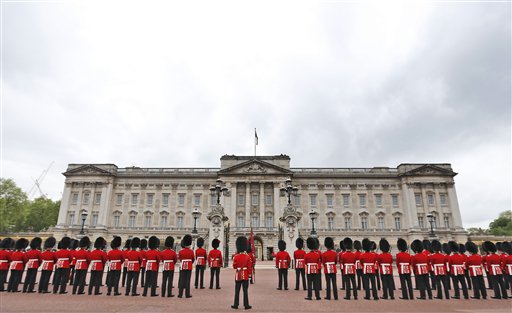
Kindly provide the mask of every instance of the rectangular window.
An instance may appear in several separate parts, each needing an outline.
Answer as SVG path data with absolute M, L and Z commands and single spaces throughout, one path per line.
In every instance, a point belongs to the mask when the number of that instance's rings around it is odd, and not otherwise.
M 418 224 L 420 228 L 424 228 L 424 220 L 423 216 L 418 216 Z
M 120 223 L 120 217 L 119 215 L 115 215 L 114 218 L 114 225 L 112 226 L 116 227 L 119 227 Z
M 241 206 L 245 205 L 245 195 L 243 194 L 238 194 L 238 205 Z
M 450 225 L 449 216 L 445 215 L 444 218 L 444 224 L 445 228 L 450 228 Z
M 317 195 L 315 194 L 310 194 L 310 201 L 311 207 L 316 207 L 317 203 Z
M 160 219 L 160 227 L 167 227 L 167 215 L 162 215 Z
M 383 230 L 385 227 L 384 217 L 383 216 L 379 216 L 378 219 L 378 229 Z
M 272 230 L 273 226 L 273 216 L 271 215 L 267 215 L 266 218 L 266 226 L 268 230 Z
M 415 194 L 415 202 L 417 206 L 421 206 L 422 205 L 422 201 L 421 194 Z
M 217 203 L 217 198 L 216 194 L 212 194 L 210 197 L 210 202 L 211 206 L 215 206 Z
M 267 194 L 265 200 L 266 198 L 266 204 L 267 206 L 271 206 L 273 202 L 272 199 L 273 201 L 272 196 L 272 194 Z
M 75 205 L 78 203 L 78 199 L 79 195 L 78 193 L 73 193 L 72 196 L 72 204 Z
M 183 227 L 183 216 L 178 216 L 177 219 L 177 223 L 176 225 L 178 229 L 182 229 Z
M 68 217 L 68 225 L 74 225 L 75 214 L 74 213 L 70 213 Z
M 350 195 L 348 194 L 343 194 L 343 205 L 344 207 L 348 207 L 350 202 L 349 199 L 350 201 Z
M 428 204 L 429 206 L 433 206 L 434 204 L 434 196 L 432 194 L 428 194 L 427 197 Z
M 178 195 L 178 205 L 180 206 L 184 206 L 185 204 L 185 194 L 181 193 L 179 194 Z
M 123 201 L 123 194 L 116 194 L 116 205 L 122 205 Z
M 237 217 L 237 227 L 245 227 L 245 218 L 243 214 L 239 214 Z
M 135 227 L 135 223 L 136 217 L 133 215 L 132 214 L 129 218 L 128 225 L 128 227 Z
M 95 205 L 100 205 L 101 201 L 101 193 L 95 193 L 95 199 L 94 201 Z
M 360 207 L 365 207 L 366 205 L 366 195 L 359 195 L 359 201 Z
M 93 227 L 97 226 L 98 218 L 98 214 L 93 214 L 92 217 L 91 222 L 91 226 L 95 226 Z
M 292 198 L 294 198 L 294 202 L 295 206 L 300 206 L 300 195 L 295 196 Z
M 398 199 L 398 195 L 392 195 L 392 206 L 394 207 L 398 207 L 399 205 Z
M 375 202 L 377 207 L 382 207 L 382 195 L 380 194 L 376 194 L 375 197 Z
M 350 228 L 351 230 L 351 217 L 345 217 L 345 229 L 349 230 Z
M 138 194 L 132 194 L 132 206 L 137 206 L 138 204 Z
M 147 227 L 151 227 L 151 220 L 152 216 L 150 215 L 146 215 L 144 221 L 144 227 L 149 228 Z
M 253 215 L 251 219 L 251 223 L 252 227 L 256 227 L 255 228 L 259 227 L 259 216 L 257 215 Z
M 83 203 L 84 205 L 88 205 L 89 203 L 90 194 L 88 193 L 84 193 L 83 198 Z
M 362 229 L 366 230 L 367 228 L 368 230 L 368 220 L 366 216 L 362 216 L 361 219 L 361 225 Z
M 168 207 L 169 205 L 169 194 L 163 194 L 162 197 L 162 206 L 164 207 Z
M 333 205 L 333 194 L 327 194 L 326 197 L 327 205 L 328 207 L 332 207 Z
M 446 196 L 446 194 L 440 194 L 440 202 L 442 206 L 443 206 L 447 205 Z
M 147 204 L 148 206 L 152 206 L 153 205 L 154 195 L 155 194 L 147 194 Z
M 432 221 L 432 226 L 435 230 L 437 227 L 437 220 L 436 216 L 433 216 Z
M 194 194 L 194 205 L 196 206 L 200 206 L 201 204 L 201 194 Z
M 258 205 L 258 198 L 259 198 L 258 194 L 252 194 L 251 197 L 251 204 L 254 205 Z
M 329 230 L 333 230 L 334 228 L 334 217 L 330 216 L 328 218 L 328 228 Z
M 395 230 L 400 230 L 401 228 L 401 224 L 400 217 L 395 217 Z

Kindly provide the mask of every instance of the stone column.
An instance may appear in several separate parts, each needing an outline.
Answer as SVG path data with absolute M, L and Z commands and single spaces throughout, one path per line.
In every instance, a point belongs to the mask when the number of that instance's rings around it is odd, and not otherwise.
M 448 195 L 450 208 L 453 220 L 453 222 L 454 228 L 459 229 L 463 229 L 461 215 L 457 199 L 456 189 L 454 184 L 452 184 L 447 186 Z
M 260 182 L 260 195 L 259 199 L 260 219 L 260 227 L 264 227 L 265 225 L 265 205 L 266 207 L 265 200 L 265 196 L 264 183 L 262 182 Z
M 417 215 L 418 217 L 414 196 L 414 191 L 410 188 L 408 187 L 406 182 L 402 182 L 402 193 L 405 204 L 404 211 L 408 216 L 408 224 L 410 225 L 407 225 L 409 230 L 418 228 L 417 221 Z
M 68 211 L 71 195 L 71 188 L 72 184 L 66 182 L 65 185 L 62 198 L 61 204 L 59 210 L 57 226 L 55 227 L 60 228 L 62 228 L 66 226 L 67 221 L 66 219 Z M 67 225 L 70 226 L 72 225 Z
M 96 227 L 99 228 L 107 228 L 108 226 L 108 220 L 109 220 L 111 200 L 113 191 L 113 182 L 108 182 L 107 186 L 102 187 L 102 195 L 101 202 L 99 210 L 98 222 Z
M 251 226 L 250 222 L 251 214 L 251 198 L 250 185 L 250 181 L 246 181 L 245 204 L 245 227 L 249 227 Z
M 236 227 L 236 223 L 237 219 L 236 212 L 238 204 L 238 195 L 237 184 L 236 182 L 232 182 L 229 188 L 230 188 L 231 198 L 230 206 L 227 206 L 227 212 L 229 212 L 230 216 L 231 223 L 232 223 L 231 227 Z M 225 201 L 225 198 L 223 198 L 226 204 L 229 203 Z

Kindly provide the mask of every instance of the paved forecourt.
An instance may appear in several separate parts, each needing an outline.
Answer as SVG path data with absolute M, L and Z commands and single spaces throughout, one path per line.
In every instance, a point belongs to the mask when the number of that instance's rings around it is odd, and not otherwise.
M 209 289 L 209 268 L 205 272 L 205 289 L 194 289 L 194 272 L 192 276 L 192 298 L 172 298 L 132 296 L 106 296 L 106 287 L 102 287 L 103 294 L 98 296 L 80 295 L 72 295 L 70 285 L 67 295 L 10 293 L 0 293 L 0 312 L 4 313 L 11 312 L 236 312 L 230 307 L 233 302 L 234 292 L 234 269 L 221 269 L 221 290 Z M 364 300 L 360 292 L 358 300 L 344 300 L 345 291 L 339 290 L 339 301 L 325 300 L 325 289 L 321 291 L 322 300 L 305 301 L 306 291 L 295 291 L 295 270 L 290 270 L 288 276 L 289 290 L 277 291 L 277 272 L 269 262 L 262 262 L 257 270 L 256 279 L 256 284 L 250 285 L 249 292 L 250 303 L 254 312 L 434 312 L 491 312 L 496 313 L 505 312 L 512 313 L 512 300 L 422 300 L 406 301 L 397 299 L 401 294 L 398 289 L 395 294 L 395 300 Z M 177 286 L 178 273 L 176 273 L 173 285 Z M 395 277 L 397 289 L 399 285 L 397 277 Z M 177 289 L 173 288 L 173 294 L 177 295 Z M 338 289 L 340 286 L 340 277 L 338 276 Z M 140 285 L 137 292 L 142 293 Z M 493 295 L 491 290 L 488 296 Z M 120 291 L 124 294 L 124 288 Z

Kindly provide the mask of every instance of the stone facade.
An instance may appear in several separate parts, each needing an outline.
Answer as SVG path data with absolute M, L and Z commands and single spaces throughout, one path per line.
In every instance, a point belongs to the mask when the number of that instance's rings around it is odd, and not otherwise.
M 210 223 L 207 218 L 208 214 L 216 204 L 217 197 L 210 194 L 210 189 L 219 178 L 227 189 L 221 197 L 221 204 L 229 220 L 225 223 L 227 235 L 230 239 L 230 251 L 234 251 L 234 239 L 239 235 L 249 235 L 252 226 L 259 257 L 266 258 L 275 249 L 284 224 L 280 221 L 287 204 L 287 196 L 281 189 L 289 178 L 294 186 L 298 187 L 298 196 L 292 196 L 292 205 L 303 215 L 298 224 L 299 234 L 305 237 L 309 235 L 313 223 L 308 214 L 313 210 L 319 214 L 314 226 L 322 243 L 325 236 L 332 236 L 338 244 L 346 235 L 358 240 L 367 237 L 375 241 L 385 237 L 394 242 L 400 237 L 410 240 L 428 238 L 430 230 L 427 214 L 432 213 L 435 218 L 434 229 L 436 236 L 444 240 L 452 239 L 466 241 L 467 235 L 463 228 L 454 182 L 455 173 L 449 164 L 401 164 L 396 168 L 381 167 L 367 168 L 290 168 L 290 157 L 285 155 L 269 156 L 238 156 L 226 155 L 221 158 L 220 168 L 143 168 L 137 167 L 119 168 L 113 164 L 69 164 L 67 171 L 63 173 L 66 178 L 56 231 L 57 236 L 77 236 L 80 231 L 82 222 L 82 212 L 87 211 L 84 230 L 89 235 L 111 237 L 118 234 L 124 238 L 132 236 L 148 237 L 154 234 L 163 239 L 170 234 L 179 240 L 184 234 L 191 232 L 194 222 L 192 213 L 196 208 L 203 214 L 196 220 L 199 236 L 207 236 Z

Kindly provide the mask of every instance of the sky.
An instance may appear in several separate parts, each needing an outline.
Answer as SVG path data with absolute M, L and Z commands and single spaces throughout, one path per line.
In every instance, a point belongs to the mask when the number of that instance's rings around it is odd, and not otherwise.
M 3 1 L 1 7 L 1 178 L 11 178 L 27 193 L 34 185 L 34 181 L 52 164 L 41 184 L 41 189 L 52 199 L 60 199 L 64 185 L 64 173 L 69 163 L 113 163 L 120 167 L 220 167 L 219 159 L 223 154 L 253 155 L 255 127 L 259 136 L 258 155 L 288 154 L 293 167 L 395 167 L 402 163 L 452 163 L 464 227 L 485 227 L 502 212 L 511 209 L 511 3 L 502 1 L 471 2 L 455 1 L 163 1 Z

